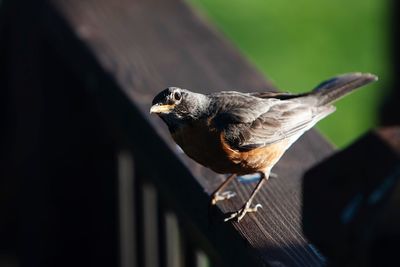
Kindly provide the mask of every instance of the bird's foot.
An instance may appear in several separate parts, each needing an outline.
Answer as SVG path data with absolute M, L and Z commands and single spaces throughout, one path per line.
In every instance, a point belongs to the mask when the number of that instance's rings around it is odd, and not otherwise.
M 236 193 L 232 191 L 225 191 L 221 193 L 217 192 L 212 195 L 211 201 L 211 205 L 216 205 L 217 202 L 220 201 L 232 198 L 232 197 L 236 196 Z
M 275 173 L 271 172 L 269 175 L 270 178 L 276 178 L 279 176 Z
M 232 220 L 236 220 L 238 223 L 247 213 L 256 212 L 257 212 L 258 208 L 262 208 L 262 205 L 260 204 L 255 205 L 253 208 L 250 208 L 250 204 L 252 203 L 246 203 L 242 208 L 237 211 L 232 213 L 229 217 L 225 218 L 224 221 L 227 222 Z

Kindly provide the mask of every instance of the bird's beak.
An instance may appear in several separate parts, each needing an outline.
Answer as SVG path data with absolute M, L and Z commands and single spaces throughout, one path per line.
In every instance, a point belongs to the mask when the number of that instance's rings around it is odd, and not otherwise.
M 169 113 L 174 109 L 175 105 L 165 104 L 156 104 L 152 106 L 150 110 L 150 114 L 154 114 L 153 113 L 157 114 L 161 114 L 161 113 L 165 114 Z

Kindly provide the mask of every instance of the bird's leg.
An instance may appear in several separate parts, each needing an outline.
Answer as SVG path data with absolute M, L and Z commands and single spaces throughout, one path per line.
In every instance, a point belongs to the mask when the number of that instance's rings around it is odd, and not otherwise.
M 211 205 L 216 205 L 217 202 L 220 201 L 224 200 L 229 199 L 235 196 L 236 194 L 235 192 L 229 191 L 221 192 L 233 179 L 236 175 L 235 174 L 231 174 L 231 175 L 227 177 L 225 181 L 214 191 L 211 197 Z
M 251 207 L 252 202 L 255 196 L 262 186 L 268 179 L 270 175 L 263 172 L 261 172 L 261 178 L 260 180 L 251 194 L 249 198 L 246 202 L 242 208 L 237 211 L 232 213 L 229 217 L 225 218 L 225 222 L 235 219 L 236 219 L 238 223 L 247 213 L 253 212 L 257 212 L 257 208 L 262 208 L 261 204 L 258 204 L 253 207 Z

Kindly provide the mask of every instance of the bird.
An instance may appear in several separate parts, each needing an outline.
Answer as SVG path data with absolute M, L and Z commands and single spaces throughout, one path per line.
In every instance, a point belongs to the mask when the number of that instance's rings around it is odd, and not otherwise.
M 246 214 L 257 211 L 261 207 L 260 203 L 252 207 L 252 203 L 257 193 L 271 175 L 271 170 L 290 146 L 301 136 L 318 122 L 336 110 L 334 102 L 356 89 L 379 79 L 375 75 L 368 73 L 346 73 L 324 81 L 309 92 L 296 94 L 283 92 L 257 92 L 247 93 L 235 91 L 224 91 L 207 94 L 196 93 L 189 90 L 177 87 L 168 87 L 154 97 L 150 110 L 150 114 L 156 114 L 165 122 L 174 141 L 190 158 L 217 173 L 229 175 L 226 179 L 211 195 L 211 204 L 215 206 L 217 202 L 232 198 L 235 194 L 229 191 L 223 191 L 236 176 L 259 173 L 261 177 L 248 199 L 241 208 L 227 216 L 224 221 L 241 221 Z

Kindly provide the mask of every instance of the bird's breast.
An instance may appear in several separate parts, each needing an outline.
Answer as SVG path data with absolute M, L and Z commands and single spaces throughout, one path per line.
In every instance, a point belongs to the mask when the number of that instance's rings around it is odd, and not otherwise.
M 248 151 L 239 151 L 231 148 L 225 139 L 223 132 L 219 131 L 213 127 L 208 120 L 203 120 L 193 124 L 182 127 L 171 133 L 174 140 L 190 158 L 218 173 L 235 173 L 240 175 L 253 173 L 258 171 L 262 171 L 273 166 L 280 158 L 286 149 L 286 145 L 283 141 L 271 145 L 258 148 Z
M 208 120 L 202 120 L 191 124 L 183 126 L 171 133 L 174 140 L 182 149 L 186 154 L 194 160 L 203 165 L 210 168 L 219 173 L 226 173 L 222 170 L 230 165 L 228 164 L 226 152 L 222 148 L 219 137 L 220 133 L 214 128 L 210 124 Z

